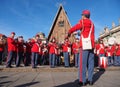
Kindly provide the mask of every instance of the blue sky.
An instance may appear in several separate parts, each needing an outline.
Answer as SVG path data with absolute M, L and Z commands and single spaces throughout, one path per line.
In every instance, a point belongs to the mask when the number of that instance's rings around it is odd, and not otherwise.
M 31 37 L 32 37 L 38 32 L 44 32 L 46 35 L 47 36 L 49 32 L 54 18 L 58 9 L 59 4 L 62 3 L 65 10 L 66 10 L 67 14 L 68 17 L 72 26 L 76 24 L 80 19 L 82 10 L 87 9 L 91 11 L 91 18 L 95 25 L 95 32 L 96 40 L 98 37 L 100 32 L 104 30 L 103 29 L 106 25 L 110 30 L 113 20 L 117 26 L 119 23 L 118 21 L 120 17 L 120 0 L 0 0 L 0 33 L 2 33 L 6 35 L 7 37 L 12 31 L 16 32 L 16 36 L 18 36 L 23 35 L 25 39 L 26 40 Z

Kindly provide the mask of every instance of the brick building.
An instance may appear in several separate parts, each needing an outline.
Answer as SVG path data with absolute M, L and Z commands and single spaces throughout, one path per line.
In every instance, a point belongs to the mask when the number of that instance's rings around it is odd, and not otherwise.
M 67 36 L 68 31 L 71 27 L 71 25 L 69 21 L 66 13 L 62 5 L 60 5 L 57 13 L 54 19 L 52 26 L 51 25 L 50 31 L 48 35 L 48 41 L 50 41 L 53 36 L 56 38 L 59 43 L 63 42 L 65 37 Z M 74 35 L 70 35 L 72 36 L 68 39 L 72 42 L 74 42 L 75 38 L 75 36 Z

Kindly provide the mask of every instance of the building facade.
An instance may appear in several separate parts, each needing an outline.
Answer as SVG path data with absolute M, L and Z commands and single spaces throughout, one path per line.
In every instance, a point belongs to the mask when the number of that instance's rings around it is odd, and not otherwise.
M 120 44 L 120 24 L 117 26 L 116 27 L 114 23 L 113 22 L 112 27 L 111 29 L 106 28 L 108 27 L 104 28 L 104 32 L 99 35 L 99 39 L 100 37 L 103 41 L 105 45 L 111 44 L 111 45 L 115 43 L 116 43 Z
M 55 17 L 52 25 L 50 29 L 50 31 L 48 35 L 48 41 L 50 41 L 52 37 L 55 37 L 59 43 L 63 42 L 65 38 L 67 35 L 68 31 L 71 27 L 71 25 L 69 21 L 66 13 L 62 5 L 60 5 L 57 13 Z M 68 39 L 72 42 L 74 42 L 75 38 L 76 37 L 72 34 L 70 38 Z

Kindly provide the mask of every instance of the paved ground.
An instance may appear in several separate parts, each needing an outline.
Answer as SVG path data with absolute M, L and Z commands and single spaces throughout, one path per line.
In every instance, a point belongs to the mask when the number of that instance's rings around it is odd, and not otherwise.
M 53 69 L 51 69 L 47 66 L 43 67 L 39 67 L 38 69 L 31 69 L 31 67 L 26 67 L 28 68 L 22 67 L 18 69 L 15 68 L 11 69 L 1 68 L 0 66 L 0 87 L 81 87 L 76 83 L 78 82 L 77 77 L 77 69 L 75 68 L 68 68 L 68 69 L 61 67 Z M 112 67 L 112 71 L 111 69 L 107 69 L 106 71 L 94 72 L 94 85 L 91 87 L 120 87 L 120 71 L 117 67 L 117 70 L 116 67 Z M 85 86 L 88 87 L 89 87 L 89 85 Z

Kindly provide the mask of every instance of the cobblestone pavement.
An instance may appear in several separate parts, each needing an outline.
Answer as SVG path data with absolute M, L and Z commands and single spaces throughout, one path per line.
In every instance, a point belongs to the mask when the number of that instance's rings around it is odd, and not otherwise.
M 0 67 L 0 87 L 81 87 L 76 83 L 78 83 L 77 74 L 78 76 L 77 69 L 75 68 L 67 68 L 69 69 L 62 67 L 58 67 L 54 69 L 52 69 L 47 66 L 42 66 L 44 67 L 40 67 L 37 69 L 31 69 L 31 67 L 21 67 L 16 69 L 16 68 L 9 69 L 9 68 Z M 94 74 L 94 85 L 91 87 L 120 87 L 120 67 L 113 67 L 108 69 L 107 69 L 104 71 L 100 71 L 96 72 L 95 70 Z M 90 87 L 88 84 L 86 87 Z

